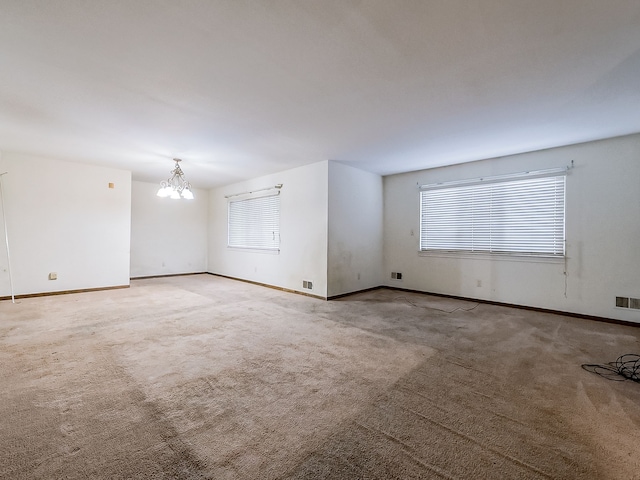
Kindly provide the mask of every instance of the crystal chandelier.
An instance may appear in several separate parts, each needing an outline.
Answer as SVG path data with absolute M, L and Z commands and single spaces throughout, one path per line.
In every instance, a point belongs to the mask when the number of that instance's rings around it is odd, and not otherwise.
M 194 199 L 190 183 L 184 179 L 184 174 L 179 164 L 181 159 L 174 158 L 175 164 L 175 168 L 170 173 L 173 175 L 165 181 L 162 181 L 156 196 L 163 197 L 168 197 L 172 199 L 177 199 L 181 198 L 190 199 Z

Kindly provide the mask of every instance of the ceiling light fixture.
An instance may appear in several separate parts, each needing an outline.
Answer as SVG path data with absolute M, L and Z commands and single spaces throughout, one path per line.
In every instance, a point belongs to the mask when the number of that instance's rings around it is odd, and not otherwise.
M 168 197 L 172 199 L 177 199 L 181 198 L 189 199 L 193 199 L 194 197 L 190 183 L 184 179 L 184 174 L 179 164 L 181 159 L 174 158 L 175 164 L 175 168 L 170 173 L 173 175 L 165 181 L 162 181 L 156 196 L 163 197 Z

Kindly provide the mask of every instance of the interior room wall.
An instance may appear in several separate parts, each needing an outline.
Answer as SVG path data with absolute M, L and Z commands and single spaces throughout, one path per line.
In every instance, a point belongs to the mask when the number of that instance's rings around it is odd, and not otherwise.
M 328 162 L 324 161 L 210 190 L 208 272 L 219 274 L 319 296 L 327 297 L 328 167 Z M 280 225 L 281 240 L 279 253 L 253 251 L 227 248 L 227 200 L 224 196 L 271 187 L 278 184 L 284 184 L 281 190 Z M 303 289 L 303 280 L 312 282 L 313 289 Z
M 129 285 L 131 175 L 129 171 L 68 162 L 4 151 L 0 160 L 1 172 L 8 172 L 3 178 L 5 206 L 14 290 L 16 295 Z M 10 295 L 7 259 L 3 233 L 0 257 L 1 297 Z M 57 273 L 57 280 L 48 280 L 51 272 Z
M 330 160 L 328 175 L 328 297 L 334 296 L 378 286 L 382 284 L 383 192 L 383 182 L 381 176 Z
M 161 198 L 156 195 L 159 185 L 155 183 L 132 181 L 131 208 L 131 278 L 138 277 L 201 272 L 207 271 L 207 250 L 209 190 L 193 189 L 194 200 Z
M 640 311 L 615 307 L 615 296 L 640 297 L 640 248 L 640 135 L 628 136 L 452 166 L 389 176 L 384 179 L 385 210 L 384 219 L 384 263 L 385 279 L 391 270 L 403 273 L 402 280 L 386 280 L 386 284 L 410 289 L 604 317 L 640 323 Z M 568 174 L 566 188 L 566 261 L 544 261 L 502 258 L 475 258 L 443 255 L 433 256 L 419 256 L 419 193 L 417 185 L 565 166 L 570 164 L 573 159 L 575 166 Z

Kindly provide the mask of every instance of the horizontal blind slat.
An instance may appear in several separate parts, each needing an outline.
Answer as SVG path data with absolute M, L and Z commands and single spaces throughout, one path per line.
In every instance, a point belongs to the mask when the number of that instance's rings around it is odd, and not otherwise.
M 277 250 L 280 244 L 279 216 L 280 212 L 280 199 L 279 194 L 239 200 L 229 201 L 228 206 L 228 247 Z
M 432 250 L 506 252 L 552 255 L 564 255 L 564 240 L 565 176 L 559 176 L 486 184 L 421 191 L 421 211 L 420 250 Z

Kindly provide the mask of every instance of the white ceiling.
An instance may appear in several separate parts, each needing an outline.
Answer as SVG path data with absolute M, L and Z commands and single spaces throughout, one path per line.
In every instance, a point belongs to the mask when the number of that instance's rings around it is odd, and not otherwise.
M 331 158 L 380 174 L 389 174 L 640 132 L 640 0 L 250 0 L 0 0 L 0 151 L 17 151 L 132 170 L 135 179 L 155 182 L 167 177 L 174 157 L 182 157 L 186 177 L 197 187 L 212 187 Z

